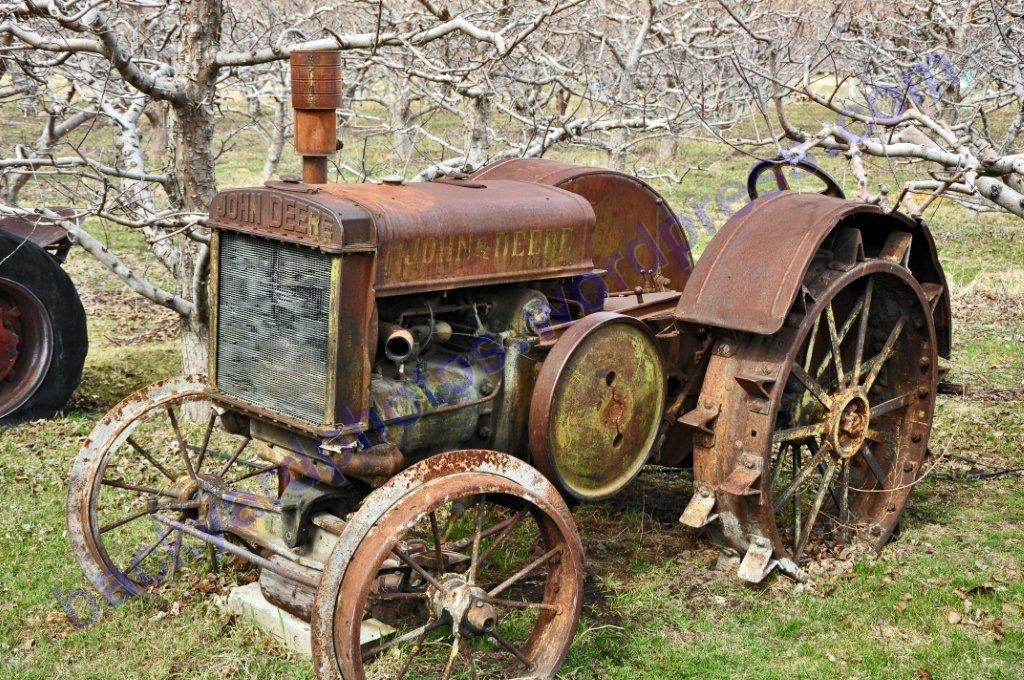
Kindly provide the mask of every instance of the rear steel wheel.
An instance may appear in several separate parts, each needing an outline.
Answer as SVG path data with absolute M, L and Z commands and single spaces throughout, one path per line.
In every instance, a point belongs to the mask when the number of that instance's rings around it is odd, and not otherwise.
M 705 381 L 704 405 L 721 406 L 709 435 L 704 435 L 695 466 L 697 493 L 691 507 L 714 499 L 715 518 L 707 514 L 712 535 L 725 548 L 744 556 L 739 576 L 758 582 L 776 565 L 801 578 L 807 562 L 836 554 L 856 540 L 878 549 L 891 537 L 921 469 L 926 453 L 936 393 L 937 362 L 935 330 L 928 298 L 898 257 L 841 262 L 825 250 L 811 266 L 798 299 L 783 329 L 773 336 L 747 336 L 718 344 Z
M 440 454 L 410 468 L 373 493 L 349 523 L 327 565 L 313 605 L 313 660 L 319 678 L 398 678 L 553 677 L 573 640 L 582 601 L 583 565 L 581 543 L 571 515 L 555 489 L 540 473 L 519 460 L 497 452 L 476 450 Z
M 111 603 L 144 594 L 159 584 L 173 579 L 186 564 L 208 556 L 207 544 L 168 524 L 166 520 L 196 527 L 212 534 L 220 533 L 202 503 L 199 480 L 228 486 L 249 485 L 264 498 L 276 499 L 276 470 L 247 456 L 248 438 L 227 433 L 220 425 L 221 413 L 206 397 L 206 385 L 198 378 L 175 378 L 155 384 L 125 399 L 97 424 L 78 457 L 71 474 L 67 504 L 68 528 L 73 552 L 91 584 Z M 256 485 L 261 482 L 269 487 L 263 492 Z

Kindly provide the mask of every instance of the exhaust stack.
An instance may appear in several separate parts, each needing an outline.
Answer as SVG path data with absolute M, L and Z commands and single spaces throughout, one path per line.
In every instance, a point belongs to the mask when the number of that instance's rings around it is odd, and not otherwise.
M 294 141 L 296 152 L 302 156 L 302 182 L 309 184 L 323 184 L 327 182 L 327 157 L 338 150 L 336 110 L 342 106 L 342 92 L 341 51 L 297 51 L 290 54 L 292 101 L 295 117 L 295 132 Z

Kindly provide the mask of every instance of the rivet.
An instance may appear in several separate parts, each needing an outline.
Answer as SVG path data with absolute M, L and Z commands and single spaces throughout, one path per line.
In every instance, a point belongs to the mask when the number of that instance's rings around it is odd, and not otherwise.
M 891 501 L 887 503 L 886 507 L 886 511 L 890 512 L 894 512 L 896 509 L 896 504 Z
M 913 471 L 914 467 L 914 464 L 910 462 L 905 462 L 903 465 L 903 471 L 905 472 L 909 472 Z
M 919 361 L 919 365 L 922 369 L 926 369 L 930 367 L 931 361 L 929 357 L 921 357 Z
M 922 435 L 918 432 L 914 432 L 911 437 L 911 440 L 915 443 L 917 443 L 921 441 L 922 437 Z
M 870 533 L 874 536 L 879 536 L 881 533 L 881 527 L 875 525 L 870 528 Z

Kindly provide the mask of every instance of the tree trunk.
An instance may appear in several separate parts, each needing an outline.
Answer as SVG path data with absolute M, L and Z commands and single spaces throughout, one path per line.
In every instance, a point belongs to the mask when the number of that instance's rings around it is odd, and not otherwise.
M 272 133 L 265 159 L 264 167 L 261 176 L 264 182 L 273 179 L 278 172 L 287 134 L 289 111 L 290 113 L 289 98 L 284 94 L 274 97 L 274 118 L 272 128 Z
M 168 135 L 168 118 L 167 107 L 164 102 L 152 102 L 147 107 L 144 113 L 151 126 L 152 131 L 151 135 L 150 148 L 151 152 L 155 152 L 161 154 L 165 153 L 169 142 Z
M 487 158 L 489 147 L 489 127 L 491 119 L 491 108 L 489 96 L 484 95 L 471 99 L 471 114 L 467 156 L 468 164 L 474 169 L 482 165 Z
M 188 84 L 184 98 L 171 104 L 170 133 L 172 138 L 174 175 L 177 182 L 177 201 L 185 211 L 206 211 L 216 192 L 214 141 L 215 128 L 214 107 L 218 69 L 215 65 L 215 55 L 219 47 L 223 8 L 221 0 L 193 0 L 180 6 L 180 23 L 182 34 L 182 49 L 178 58 L 177 70 Z M 194 301 L 195 313 L 181 320 L 182 367 L 184 374 L 205 374 L 207 369 L 207 353 L 209 329 L 206 276 L 196 274 L 196 266 L 203 266 L 199 244 L 181 236 L 176 277 L 182 296 Z

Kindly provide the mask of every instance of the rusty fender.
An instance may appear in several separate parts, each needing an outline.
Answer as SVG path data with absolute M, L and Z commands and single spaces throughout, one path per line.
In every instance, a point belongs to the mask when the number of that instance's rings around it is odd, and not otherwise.
M 783 325 L 812 259 L 828 236 L 836 229 L 850 227 L 860 229 L 865 249 L 880 249 L 892 232 L 908 232 L 912 238 L 908 265 L 915 278 L 927 288 L 930 283 L 938 295 L 933 307 L 940 356 L 949 357 L 951 337 L 949 292 L 931 233 L 924 224 L 899 213 L 887 213 L 877 206 L 814 194 L 782 192 L 755 201 L 729 220 L 700 258 L 680 299 L 675 315 L 679 320 L 700 325 L 767 335 L 777 332 Z

